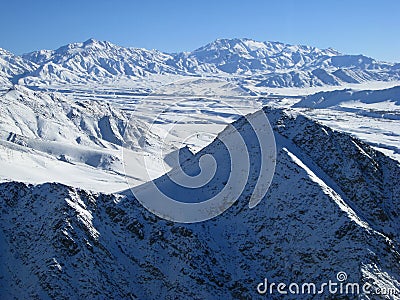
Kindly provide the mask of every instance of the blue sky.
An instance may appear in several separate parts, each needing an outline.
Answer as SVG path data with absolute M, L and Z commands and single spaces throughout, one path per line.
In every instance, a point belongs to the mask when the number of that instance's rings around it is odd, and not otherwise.
M 240 1 L 210 0 L 196 1 L 132 1 L 112 0 L 82 1 L 70 0 L 66 1 L 54 0 L 6 0 L 1 4 L 0 31 L 0 47 L 4 48 L 18 54 L 40 49 L 54 49 L 71 42 L 84 41 L 91 37 L 100 40 L 107 40 L 123 46 L 141 47 L 169 52 L 190 51 L 218 38 L 246 37 L 262 41 L 278 41 L 295 44 L 305 44 L 323 48 L 332 47 L 348 54 L 364 54 L 382 60 L 400 62 L 400 0 L 361 1 L 349 0 L 314 1 L 288 0 Z

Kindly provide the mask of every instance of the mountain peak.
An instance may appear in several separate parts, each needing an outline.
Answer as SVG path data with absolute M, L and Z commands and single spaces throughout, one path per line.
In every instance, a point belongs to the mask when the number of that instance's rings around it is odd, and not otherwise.
M 83 43 L 84 45 L 91 44 L 98 42 L 97 40 L 93 38 L 90 38 Z
M 91 38 L 82 43 L 82 47 L 85 48 L 98 48 L 113 47 L 117 47 L 117 46 L 107 41 L 100 41 L 93 38 Z
M 98 44 L 102 43 L 97 40 L 93 38 L 89 38 L 89 39 L 83 42 L 82 45 L 83 48 L 95 46 L 100 45 Z
M 0 48 L 0 55 L 10 56 L 14 56 L 14 54 L 7 50 L 2 48 Z

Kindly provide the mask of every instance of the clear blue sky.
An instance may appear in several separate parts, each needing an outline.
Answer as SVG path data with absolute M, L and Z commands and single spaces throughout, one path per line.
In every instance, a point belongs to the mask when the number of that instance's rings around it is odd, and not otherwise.
M 0 30 L 0 47 L 18 54 L 40 49 L 54 49 L 71 42 L 84 41 L 91 37 L 100 40 L 107 40 L 122 46 L 141 47 L 169 52 L 190 51 L 218 38 L 246 37 L 262 41 L 278 41 L 295 44 L 305 44 L 323 48 L 332 47 L 348 54 L 364 54 L 382 60 L 400 62 L 400 0 L 357 1 L 353 0 L 313 0 L 309 1 L 291 0 L 228 1 L 224 0 L 182 1 L 167 0 L 163 1 L 81 0 L 5 0 L 1 5 Z

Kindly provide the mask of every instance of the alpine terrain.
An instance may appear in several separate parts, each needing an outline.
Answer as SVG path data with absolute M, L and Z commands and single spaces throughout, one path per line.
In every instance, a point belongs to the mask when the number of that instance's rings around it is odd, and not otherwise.
M 117 46 L 109 42 L 90 39 L 82 43 L 72 43 L 53 50 L 41 50 L 19 56 L 0 48 L 0 287 L 0 299 L 371 299 L 400 299 L 400 64 L 379 61 L 363 55 L 347 55 L 336 50 L 272 42 L 261 42 L 244 39 L 219 39 L 191 52 L 173 53 Z M 178 223 L 161 218 L 144 207 L 136 195 L 145 194 L 153 186 L 170 198 L 185 203 L 203 202 L 219 195 L 228 185 L 235 161 L 227 144 L 232 145 L 248 167 L 248 172 L 242 170 L 246 183 L 233 205 L 214 218 L 196 223 Z M 201 171 L 205 157 L 215 161 L 216 171 L 210 180 L 198 186 L 185 186 L 173 181 L 171 175 L 182 171 L 194 179 Z M 266 158 L 253 121 L 265 114 L 271 126 L 276 156 Z M 254 193 L 263 170 L 273 168 L 275 173 L 265 195 Z M 246 147 L 241 148 L 236 131 Z M 249 204 L 256 196 L 258 205 Z M 274 166 L 264 163 L 273 160 Z

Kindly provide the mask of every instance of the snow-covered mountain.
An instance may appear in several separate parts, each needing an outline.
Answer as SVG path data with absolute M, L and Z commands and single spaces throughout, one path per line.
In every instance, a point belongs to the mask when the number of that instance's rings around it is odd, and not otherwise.
M 141 77 L 150 74 L 161 74 L 165 73 L 174 74 L 182 72 L 180 70 L 167 64 L 168 60 L 172 59 L 171 55 L 154 50 L 150 50 L 135 48 L 124 48 L 105 41 L 99 41 L 90 39 L 82 43 L 77 43 L 69 44 L 53 51 L 39 51 L 23 55 L 24 58 L 36 63 L 41 66 L 28 76 L 37 77 L 48 82 L 60 80 L 66 82 L 104 81 L 106 79 L 115 78 L 121 76 Z
M 133 91 L 116 87 L 110 91 L 100 86 L 89 90 L 75 90 L 66 85 L 64 93 L 33 90 L 21 85 L 14 85 L 0 93 L 0 181 L 16 180 L 31 183 L 56 182 L 102 192 L 115 192 L 126 188 L 126 173 L 138 184 L 162 175 L 175 163 L 170 160 L 164 160 L 168 154 L 188 145 L 192 151 L 197 151 L 210 143 L 215 135 L 240 115 L 253 112 L 261 108 L 261 104 L 253 99 L 247 99 L 248 94 L 233 83 L 222 80 L 197 77 L 164 86 L 153 95 L 142 96 Z M 122 165 L 122 156 L 130 157 L 133 162 L 132 172 L 128 172 Z M 143 164 L 142 157 L 149 157 L 147 165 Z M 159 93 L 164 95 L 160 101 Z
M 19 56 L 15 55 L 10 52 L 0 48 L 0 88 L 7 88 L 13 85 L 11 81 L 16 80 L 20 77 L 25 75 L 30 72 L 35 70 L 39 67 L 36 64 Z
M 105 102 L 84 100 L 80 101 L 72 101 L 58 93 L 49 93 L 33 91 L 23 86 L 15 85 L 0 96 L 0 174 L 1 180 L 20 180 L 34 183 L 51 182 L 55 181 L 86 188 L 110 192 L 126 188 L 125 178 L 126 174 L 122 162 L 122 147 L 135 156 L 150 155 L 154 146 L 159 150 L 161 144 L 160 137 L 155 133 L 149 132 L 148 125 L 137 119 L 130 118 L 122 111 Z M 138 165 L 135 170 L 135 177 L 140 184 L 146 180 L 142 175 L 145 167 Z M 162 149 L 168 152 L 176 149 L 172 147 Z
M 321 108 L 328 108 L 337 107 L 345 103 L 357 102 L 357 104 L 374 104 L 387 102 L 388 104 L 392 102 L 393 106 L 400 106 L 400 85 L 392 88 L 380 90 L 363 90 L 359 91 L 350 89 L 339 90 L 326 92 L 320 92 L 306 97 L 302 100 L 294 105 L 294 107 Z M 394 113 L 393 109 L 391 112 Z
M 277 283 L 314 283 L 318 286 L 331 280 L 336 282 L 338 272 L 347 272 L 347 282 L 369 283 L 373 292 L 378 288 L 390 289 L 391 295 L 370 295 L 361 289 L 357 299 L 400 299 L 400 183 L 400 164 L 384 154 L 399 158 L 399 88 L 391 81 L 387 90 L 356 90 L 359 82 L 369 85 L 400 79 L 399 64 L 385 63 L 360 55 L 345 55 L 335 50 L 242 39 L 221 39 L 191 52 L 169 54 L 154 50 L 127 48 L 91 39 L 85 42 L 69 44 L 56 50 L 43 50 L 19 56 L 0 49 L 0 224 L 0 299 L 259 299 L 282 299 L 281 294 L 259 295 L 256 286 L 265 279 Z M 182 202 L 200 202 L 218 194 L 227 184 L 231 162 L 222 140 L 238 145 L 231 131 L 233 127 L 240 132 L 246 147 L 240 154 L 249 159 L 250 172 L 244 189 L 236 203 L 217 218 L 194 224 L 180 224 L 160 219 L 145 209 L 127 188 L 128 181 L 136 192 L 145 193 L 153 182 L 163 192 Z M 275 173 L 267 193 L 256 207 L 249 209 L 249 200 L 260 174 L 262 156 L 253 129 L 248 121 L 265 112 L 272 126 L 277 150 Z M 214 156 L 218 169 L 213 178 L 198 189 L 179 186 L 168 177 L 178 164 L 190 175 L 198 174 L 201 157 Z M 349 299 L 354 295 L 326 295 L 326 299 Z M 318 295 L 300 295 L 301 299 L 318 299 Z M 284 299 L 299 299 L 298 295 L 286 295 Z M 270 87 L 291 88 L 272 92 Z M 323 92 L 311 95 L 321 85 Z M 291 87 L 313 87 L 300 90 Z
M 374 80 L 399 80 L 399 73 L 394 64 L 378 62 L 371 58 L 361 55 L 345 55 L 333 49 L 319 49 L 315 47 L 300 45 L 292 45 L 275 42 L 258 42 L 248 39 L 219 39 L 190 53 L 188 57 L 195 58 L 198 62 L 214 65 L 222 71 L 231 74 L 237 74 L 249 75 L 252 80 L 257 79 L 257 86 L 274 87 L 304 87 L 328 85 L 339 85 L 345 83 L 357 83 Z
M 195 57 L 199 62 L 213 64 L 226 73 L 247 73 L 251 74 L 258 71 L 270 71 L 283 70 L 295 68 L 300 68 L 314 64 L 318 64 L 334 56 L 341 55 L 336 50 L 330 49 L 322 50 L 314 47 L 298 45 L 298 46 L 285 44 L 278 42 L 259 42 L 249 39 L 219 39 L 198 49 L 190 53 L 189 57 Z
M 396 86 L 391 88 L 378 90 L 364 90 L 346 89 L 320 92 L 306 96 L 292 106 L 294 108 L 334 129 L 348 132 L 367 142 L 386 154 L 395 159 L 400 161 L 400 141 L 399 137 L 400 127 L 400 87 Z
M 400 285 L 399 249 L 400 234 L 399 206 L 399 164 L 357 139 L 329 128 L 293 112 L 265 109 L 274 130 L 278 153 L 275 175 L 271 186 L 261 203 L 253 209 L 248 209 L 248 201 L 260 167 L 257 147 L 248 146 L 252 164 L 247 186 L 237 203 L 217 218 L 201 223 L 183 225 L 159 219 L 143 208 L 129 192 L 111 195 L 98 194 L 57 184 L 33 186 L 20 183 L 0 183 L 1 259 L 1 298 L 51 298 L 64 299 L 79 298 L 102 299 L 256 299 L 260 298 L 283 299 L 281 294 L 261 295 L 257 294 L 257 285 L 266 278 L 271 283 L 315 283 L 318 287 L 329 281 L 338 282 L 337 273 L 346 272 L 348 282 L 369 283 L 373 292 L 378 288 L 393 289 L 388 299 L 399 299 Z M 227 163 L 222 143 L 217 138 L 214 142 L 186 162 L 189 168 L 197 168 L 199 158 L 205 154 L 212 154 L 220 167 Z M 205 196 L 216 193 L 223 187 L 225 179 L 221 177 L 198 189 L 196 193 L 180 194 L 175 196 Z M 251 125 L 243 118 L 233 124 L 245 138 L 251 135 Z M 369 295 L 360 289 L 360 295 L 329 295 L 335 299 L 346 298 L 381 299 L 378 295 Z M 159 178 L 160 187 L 167 189 L 173 182 Z M 287 294 L 284 299 L 298 299 L 299 295 Z M 316 295 L 301 295 L 301 299 L 315 299 Z
M 21 57 L 12 56 L 16 64 L 10 70 L 6 70 L 13 82 L 29 85 L 46 85 L 58 83 L 66 83 L 83 84 L 90 82 L 103 82 L 147 77 L 156 74 L 178 74 L 184 76 L 212 76 L 231 78 L 241 81 L 247 82 L 251 81 L 254 85 L 261 87 L 306 87 L 330 85 L 338 85 L 371 81 L 388 81 L 400 79 L 400 71 L 398 64 L 379 62 L 371 58 L 361 55 L 345 55 L 333 49 L 319 49 L 315 47 L 300 45 L 290 45 L 277 42 L 259 42 L 248 39 L 219 39 L 191 52 L 170 54 L 154 50 L 121 47 L 106 41 L 99 41 L 90 39 L 82 43 L 74 43 L 63 46 L 56 50 L 42 50 L 26 54 Z M 7 58 L 0 61 L 1 69 L 9 68 Z M 1 55 L 8 58 L 10 53 Z

